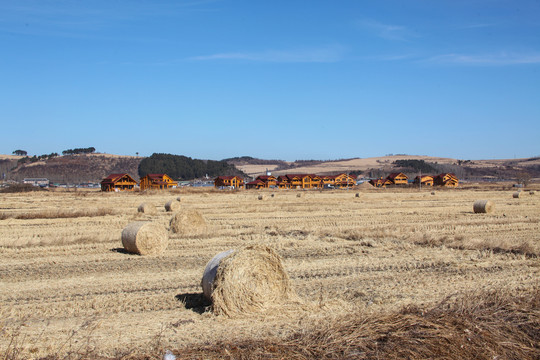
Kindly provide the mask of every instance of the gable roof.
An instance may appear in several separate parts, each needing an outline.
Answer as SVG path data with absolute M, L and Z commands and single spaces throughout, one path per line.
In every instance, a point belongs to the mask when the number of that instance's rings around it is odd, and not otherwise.
M 392 180 L 396 178 L 397 176 L 402 175 L 407 178 L 409 177 L 401 172 L 396 172 L 394 173 L 390 173 L 387 178 Z
M 111 174 L 107 177 L 102 180 L 101 183 L 104 184 L 112 184 L 118 181 L 125 176 L 129 177 L 129 179 L 135 183 L 137 183 L 137 181 L 132 178 L 129 174 L 125 173 L 117 174 L 119 173 L 115 174 Z

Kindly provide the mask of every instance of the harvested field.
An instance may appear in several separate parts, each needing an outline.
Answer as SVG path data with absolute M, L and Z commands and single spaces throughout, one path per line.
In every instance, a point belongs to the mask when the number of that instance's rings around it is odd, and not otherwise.
M 350 357 L 348 342 L 333 341 L 328 332 L 359 338 L 362 326 L 370 328 L 375 340 L 394 325 L 401 336 L 418 337 L 418 332 L 400 331 L 423 317 L 423 309 L 432 316 L 429 326 L 436 326 L 435 337 L 446 326 L 457 326 L 455 321 L 442 319 L 445 308 L 450 316 L 469 313 L 463 303 L 478 304 L 485 297 L 486 307 L 480 309 L 484 320 L 498 295 L 507 300 L 518 293 L 523 302 L 503 306 L 505 319 L 512 319 L 512 309 L 536 302 L 527 313 L 516 310 L 515 318 L 522 324 L 538 321 L 538 292 L 540 273 L 540 197 L 527 195 L 513 200 L 512 192 L 453 189 L 430 195 L 432 189 L 403 191 L 404 190 L 304 191 L 299 199 L 296 191 L 278 191 L 262 203 L 254 191 L 220 192 L 90 193 L 46 192 L 0 194 L 0 354 L 11 359 L 54 357 L 117 358 L 123 356 L 160 358 L 167 348 L 191 358 L 247 357 L 254 355 L 271 358 Z M 226 317 L 212 314 L 199 286 L 206 263 L 217 253 L 251 244 L 262 244 L 272 247 L 281 257 L 292 286 L 302 302 L 266 314 Z M 152 258 L 125 253 L 119 235 L 130 222 L 145 220 L 168 226 L 172 215 L 160 207 L 154 215 L 136 212 L 140 203 L 162 204 L 181 194 L 182 209 L 198 211 L 207 222 L 207 232 L 187 236 L 170 232 L 167 251 Z M 503 356 L 515 350 L 523 358 L 539 358 L 538 330 L 527 335 L 537 342 L 501 349 Z M 496 205 L 493 213 L 474 214 L 473 202 L 488 198 Z M 393 337 L 397 344 L 389 358 L 406 356 L 405 339 Z M 472 342 L 479 346 L 492 344 L 477 335 Z M 497 335 L 514 331 L 489 325 Z M 457 346 L 455 358 L 471 358 Z M 374 351 L 364 339 L 358 348 Z M 438 343 L 423 337 L 430 350 Z M 475 320 L 460 316 L 466 326 Z M 420 356 L 437 356 L 426 351 Z

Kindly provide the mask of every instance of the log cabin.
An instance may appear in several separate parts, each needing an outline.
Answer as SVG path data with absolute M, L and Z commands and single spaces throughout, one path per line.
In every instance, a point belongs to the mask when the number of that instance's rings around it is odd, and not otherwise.
M 261 189 L 267 187 L 265 183 L 261 180 L 257 179 L 256 180 L 249 182 L 246 185 L 246 189 Z
M 261 175 L 256 178 L 256 180 L 259 180 L 263 182 L 265 188 L 272 188 L 276 186 L 277 184 L 277 179 L 275 176 L 269 175 Z
M 459 183 L 459 181 L 456 175 L 452 173 L 441 173 L 441 174 L 434 176 L 434 185 L 449 187 L 457 187 Z
M 334 186 L 337 188 L 347 188 L 356 185 L 356 179 L 352 176 L 348 174 L 344 173 L 340 173 L 342 174 L 335 175 L 334 178 Z
M 244 181 L 241 177 L 237 176 L 218 176 L 214 181 L 214 186 L 217 188 L 224 188 L 226 187 L 235 189 L 239 189 L 244 187 Z
M 153 189 L 163 189 L 176 188 L 179 184 L 166 174 L 148 174 L 140 179 L 140 190 Z
M 384 187 L 384 188 L 389 185 L 390 185 L 394 184 L 389 180 L 387 179 L 383 179 L 382 177 L 379 179 L 375 179 L 369 180 L 369 183 L 375 187 Z
M 388 180 L 394 185 L 408 185 L 408 176 L 400 172 L 398 173 L 392 173 L 388 175 L 387 180 Z
M 434 183 L 433 176 L 431 175 L 424 175 L 420 176 L 416 176 L 413 182 L 413 183 L 417 185 L 421 184 L 423 186 L 433 186 L 433 181 Z
M 101 181 L 101 191 L 133 191 L 138 182 L 132 178 L 129 174 L 125 173 L 123 174 L 111 174 L 107 177 Z

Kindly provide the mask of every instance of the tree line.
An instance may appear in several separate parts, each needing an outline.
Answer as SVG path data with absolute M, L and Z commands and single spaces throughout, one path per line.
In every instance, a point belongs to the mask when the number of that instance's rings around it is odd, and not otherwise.
M 243 176 L 245 175 L 234 166 L 223 160 L 219 161 L 194 159 L 185 156 L 159 153 L 154 153 L 149 157 L 145 158 L 140 162 L 138 170 L 140 178 L 148 174 L 159 173 L 165 173 L 174 179 L 181 180 L 188 180 L 205 177 L 207 175 L 212 178 L 222 175 L 238 175 Z
M 87 154 L 93 153 L 97 150 L 93 147 L 90 147 L 86 148 L 80 148 L 70 149 L 62 151 L 62 154 L 65 155 Z

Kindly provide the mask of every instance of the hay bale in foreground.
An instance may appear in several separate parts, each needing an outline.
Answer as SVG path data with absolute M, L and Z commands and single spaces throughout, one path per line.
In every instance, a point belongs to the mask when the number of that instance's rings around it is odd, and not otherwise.
M 239 250 L 230 250 L 216 255 L 206 266 L 201 283 L 204 294 L 208 299 L 212 300 L 214 314 L 231 316 L 233 315 L 263 311 L 273 306 L 281 304 L 294 297 L 289 278 L 283 267 L 280 256 L 269 247 L 260 245 L 252 245 Z
M 165 210 L 168 212 L 172 212 L 177 210 L 180 209 L 181 204 L 179 203 L 181 202 L 176 199 L 175 199 L 168 201 L 165 205 Z
M 489 213 L 493 212 L 494 208 L 494 203 L 489 200 L 477 200 L 476 202 L 475 200 L 473 207 L 474 213 Z
M 173 233 L 185 234 L 190 233 L 199 233 L 205 230 L 207 225 L 206 221 L 202 215 L 198 211 L 194 210 L 181 210 L 172 217 L 170 221 L 170 228 Z
M 140 213 L 151 214 L 155 214 L 157 211 L 155 207 L 155 206 L 147 204 L 148 203 L 141 203 L 137 209 L 138 212 Z
M 164 251 L 168 244 L 168 233 L 165 227 L 156 223 L 146 222 L 145 221 L 129 223 L 123 230 L 121 236 L 123 247 L 127 252 L 142 255 L 151 255 L 158 254 Z

